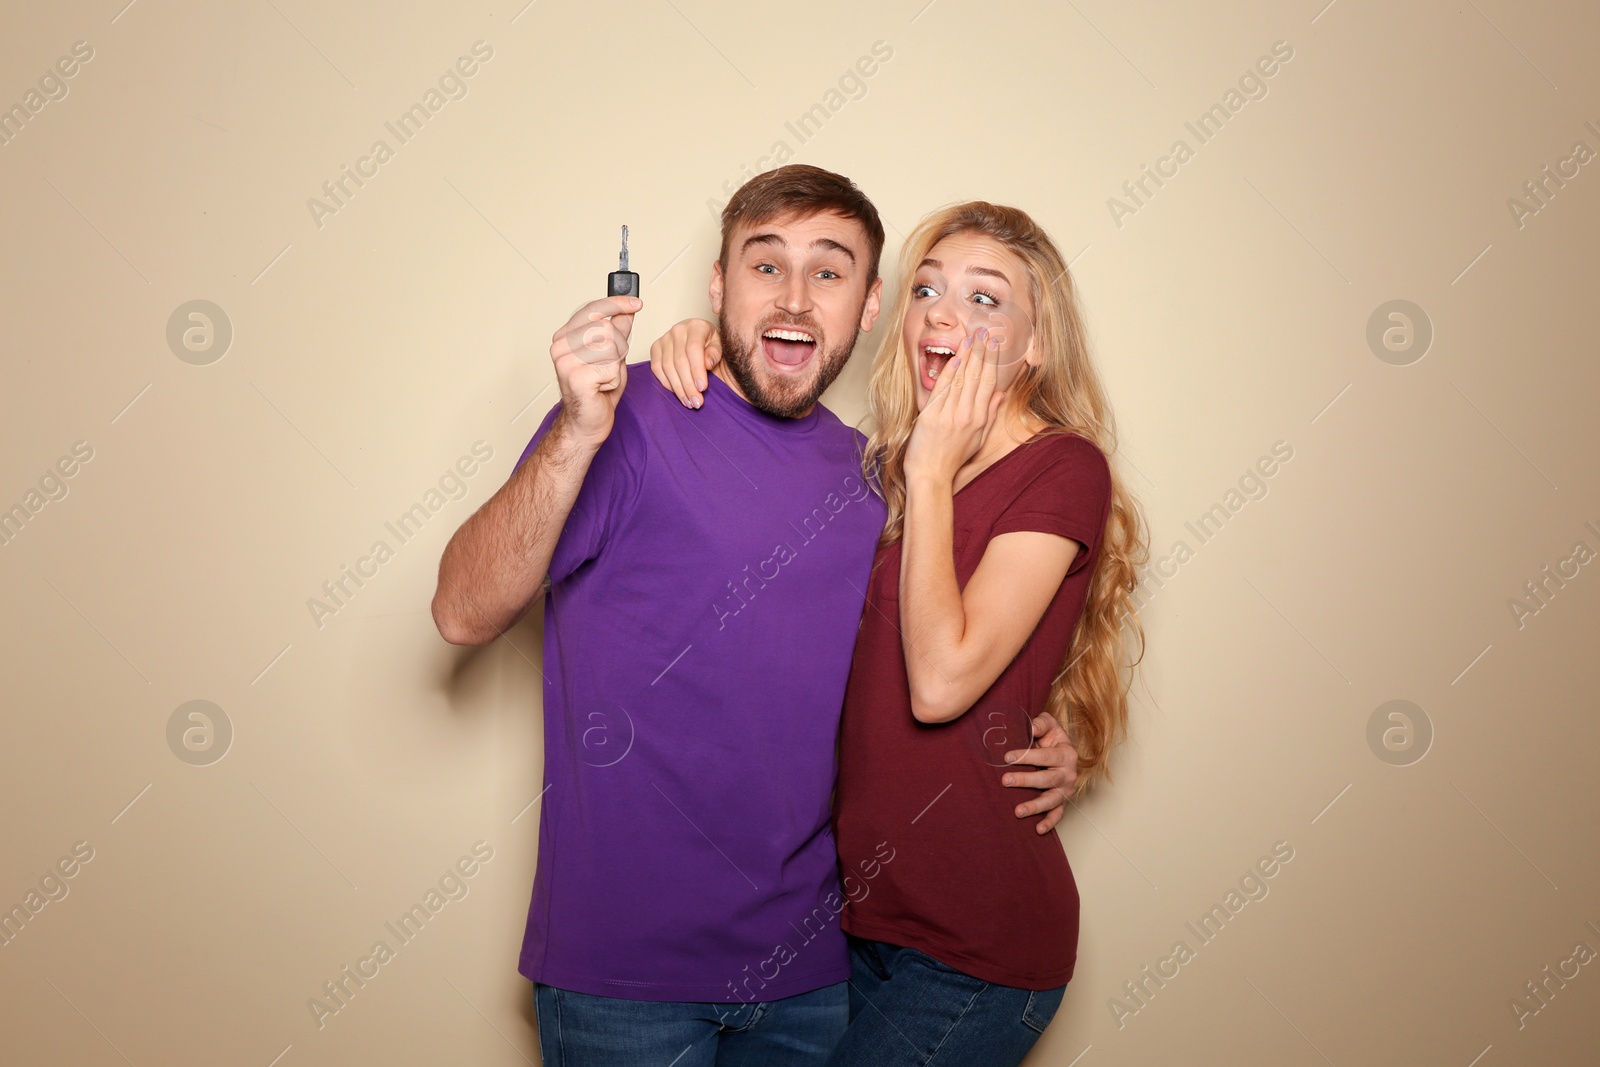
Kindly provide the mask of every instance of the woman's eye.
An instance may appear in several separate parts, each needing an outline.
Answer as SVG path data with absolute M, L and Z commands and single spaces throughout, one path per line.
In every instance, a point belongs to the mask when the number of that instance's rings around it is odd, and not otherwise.
M 983 291 L 978 291 L 973 294 L 974 300 L 986 306 L 998 306 L 999 300 L 991 294 Z
M 914 297 L 921 298 L 927 296 L 936 295 L 932 287 L 925 284 L 921 284 L 913 286 L 912 294 Z

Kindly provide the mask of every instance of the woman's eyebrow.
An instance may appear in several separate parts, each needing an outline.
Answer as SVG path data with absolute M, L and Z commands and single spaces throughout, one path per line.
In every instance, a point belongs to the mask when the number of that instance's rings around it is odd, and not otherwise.
M 972 274 L 996 277 L 1010 285 L 1009 280 L 1005 274 L 996 269 L 978 266 L 974 266 L 967 267 L 967 273 Z
M 995 277 L 1010 285 L 1009 278 L 1003 273 L 996 269 L 973 265 L 968 267 L 966 273 Z M 918 269 L 925 266 L 942 272 L 944 267 L 941 261 L 929 257 L 924 259 L 919 265 Z

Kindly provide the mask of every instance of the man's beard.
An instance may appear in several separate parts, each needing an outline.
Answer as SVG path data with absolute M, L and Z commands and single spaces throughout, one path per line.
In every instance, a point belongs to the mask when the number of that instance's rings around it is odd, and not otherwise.
M 856 328 L 842 345 L 825 348 L 823 334 L 809 323 L 765 322 L 755 331 L 755 345 L 747 344 L 731 335 L 725 320 L 720 320 L 718 328 L 724 362 L 753 406 L 771 415 L 787 418 L 798 417 L 812 407 L 842 371 L 852 352 L 860 332 L 858 315 Z M 818 338 L 818 350 L 810 357 L 815 368 L 809 381 L 788 375 L 776 375 L 769 371 L 758 376 L 756 363 L 765 362 L 766 356 L 758 350 L 763 332 L 774 328 L 804 329 Z

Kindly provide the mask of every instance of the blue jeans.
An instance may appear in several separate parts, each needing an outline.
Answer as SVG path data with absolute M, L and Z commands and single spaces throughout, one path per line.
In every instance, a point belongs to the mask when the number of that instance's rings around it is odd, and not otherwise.
M 641 1001 L 590 995 L 535 983 L 534 992 L 541 1054 L 545 1067 L 813 1067 L 821 1066 L 846 1028 L 849 1010 L 847 984 L 840 982 L 806 993 L 771 1001 L 743 1003 Z
M 1012 1067 L 1020 1063 L 1055 1015 L 1066 987 L 1035 991 L 986 982 L 948 966 L 917 950 L 851 936 L 850 1026 L 827 1062 L 828 1067 L 891 1067 L 896 1064 L 929 1067 Z

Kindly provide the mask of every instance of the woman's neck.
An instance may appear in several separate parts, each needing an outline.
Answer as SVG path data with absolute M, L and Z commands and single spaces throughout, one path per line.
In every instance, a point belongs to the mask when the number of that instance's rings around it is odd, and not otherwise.
M 980 448 L 957 473 L 953 490 L 958 491 L 990 465 L 1033 437 L 1048 425 L 1027 409 L 1017 410 L 1006 404 L 1002 408 Z

